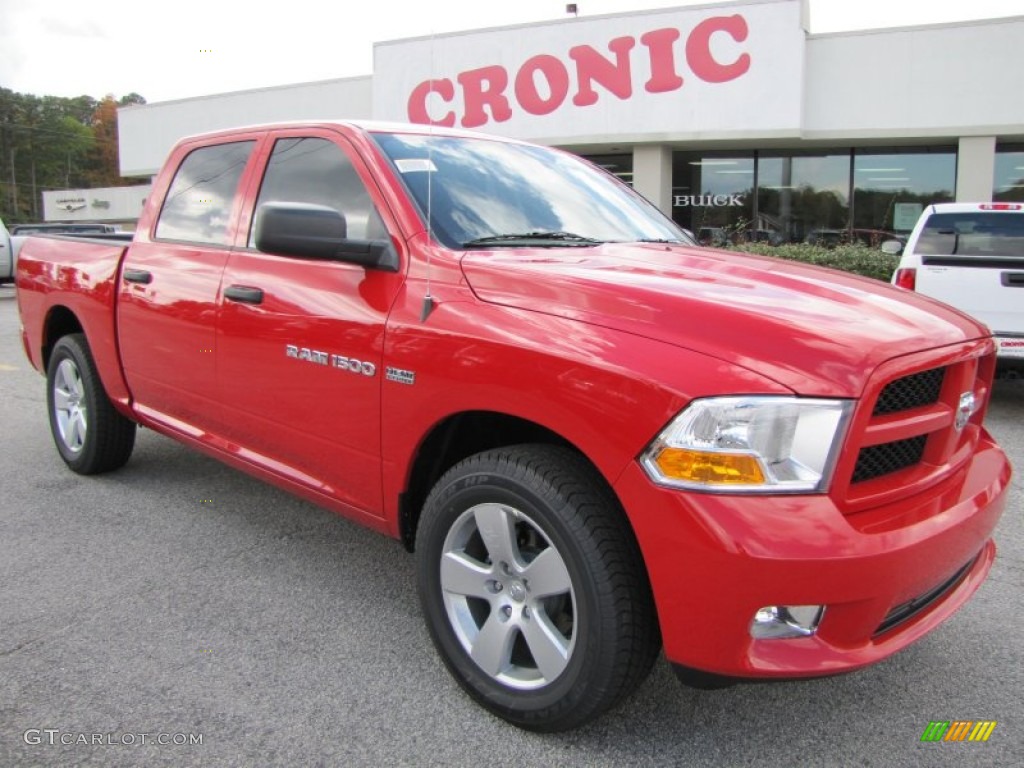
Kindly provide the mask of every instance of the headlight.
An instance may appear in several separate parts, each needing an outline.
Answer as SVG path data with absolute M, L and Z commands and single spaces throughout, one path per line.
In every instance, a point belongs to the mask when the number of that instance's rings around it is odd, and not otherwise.
M 718 492 L 751 493 L 822 492 L 827 489 L 853 401 L 765 396 L 711 398 L 695 400 L 666 427 L 641 456 L 641 463 L 653 481 L 663 486 Z

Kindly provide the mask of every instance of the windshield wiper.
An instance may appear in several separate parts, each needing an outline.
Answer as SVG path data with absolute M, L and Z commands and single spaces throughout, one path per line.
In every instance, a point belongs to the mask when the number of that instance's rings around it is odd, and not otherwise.
M 472 239 L 462 243 L 462 247 L 483 246 L 487 245 L 498 246 L 514 246 L 524 242 L 542 246 L 548 243 L 552 246 L 573 245 L 591 245 L 600 244 L 602 241 L 565 231 L 531 231 L 522 233 L 512 233 L 488 236 Z

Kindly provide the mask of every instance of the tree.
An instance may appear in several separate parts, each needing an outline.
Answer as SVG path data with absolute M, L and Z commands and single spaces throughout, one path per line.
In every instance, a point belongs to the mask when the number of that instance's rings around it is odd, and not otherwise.
M 0 216 L 8 223 L 40 219 L 42 215 L 42 191 L 50 189 L 124 185 L 134 183 L 119 176 L 116 112 L 118 107 L 145 103 L 145 99 L 133 92 L 117 100 L 111 94 L 99 101 L 87 95 L 70 98 L 19 93 L 0 87 Z
M 92 117 L 91 125 L 94 141 L 90 161 L 89 186 L 94 187 L 116 186 L 123 183 L 119 172 L 118 149 L 117 112 L 118 102 L 109 93 L 97 105 Z
M 118 102 L 118 106 L 127 106 L 142 105 L 146 104 L 145 98 L 134 92 L 132 92 L 122 97 Z

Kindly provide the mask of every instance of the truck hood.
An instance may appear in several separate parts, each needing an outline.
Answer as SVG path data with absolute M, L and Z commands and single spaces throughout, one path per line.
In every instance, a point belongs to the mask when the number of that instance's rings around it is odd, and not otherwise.
M 872 371 L 883 361 L 906 354 L 990 335 L 983 325 L 947 306 L 878 281 L 779 259 L 707 249 L 657 244 L 608 244 L 592 248 L 469 251 L 462 257 L 463 272 L 473 291 L 482 301 L 572 319 L 662 341 L 743 366 L 804 395 L 859 397 Z

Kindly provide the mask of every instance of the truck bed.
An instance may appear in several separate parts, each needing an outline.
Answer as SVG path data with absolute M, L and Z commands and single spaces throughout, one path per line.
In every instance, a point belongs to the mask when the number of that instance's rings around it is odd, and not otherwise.
M 117 357 L 116 314 L 114 310 L 117 284 L 122 260 L 131 239 L 131 233 L 96 236 L 49 235 L 30 236 L 20 249 L 17 279 L 18 299 L 23 325 L 22 338 L 30 363 L 45 374 L 50 348 L 60 335 L 70 332 L 66 323 L 76 324 L 89 341 L 103 384 L 115 405 L 127 411 L 129 397 Z

